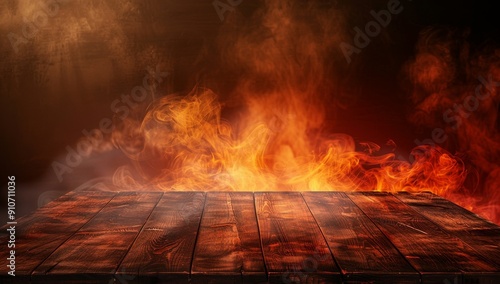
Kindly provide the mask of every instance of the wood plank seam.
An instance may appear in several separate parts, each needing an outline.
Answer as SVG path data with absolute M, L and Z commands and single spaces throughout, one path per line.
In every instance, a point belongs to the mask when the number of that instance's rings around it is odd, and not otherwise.
M 423 218 L 436 225 L 439 229 L 452 236 L 456 238 L 462 242 L 465 245 L 473 252 L 475 252 L 475 255 L 487 263 L 491 260 L 485 257 L 479 252 L 471 245 L 459 236 L 452 232 L 448 230 L 438 223 L 435 222 L 429 218 L 424 215 L 419 213 L 418 211 L 408 204 L 404 202 L 395 195 L 391 194 L 391 195 L 402 202 L 416 214 L 420 215 Z M 462 281 L 466 280 L 465 279 L 465 273 L 466 272 L 462 271 Z M 477 215 L 475 214 L 471 212 L 472 214 Z
M 138 281 L 166 281 L 174 281 L 171 283 L 188 283 L 193 250 L 205 197 L 204 192 L 165 192 L 163 196 L 146 223 L 142 232 L 131 247 L 119 268 L 117 274 L 124 275 L 124 281 L 130 274 L 138 274 Z
M 393 243 L 390 239 L 386 234 L 373 219 L 364 212 L 361 207 L 360 207 L 353 201 L 349 195 L 350 194 L 346 194 L 347 198 L 368 218 L 378 229 L 397 251 L 410 266 L 411 267 L 419 274 L 420 282 L 421 284 L 423 280 L 423 276 L 421 272 L 413 265 L 411 263 L 404 255 L 397 246 L 393 244 Z
M 191 255 L 190 267 L 189 272 L 189 279 L 191 282 L 192 277 L 193 265 L 196 248 L 198 240 L 198 237 L 200 233 L 200 230 L 203 217 L 204 216 L 207 199 L 208 193 L 206 192 L 204 192 L 204 199 L 203 203 L 202 210 L 199 220 L 197 232 L 196 234 L 192 252 Z
M 56 251 L 65 243 L 74 236 L 75 236 L 77 232 L 81 229 L 98 215 L 119 193 L 120 192 L 117 192 L 109 199 L 107 203 L 102 206 L 95 214 L 84 223 L 67 238 L 62 242 L 49 254 L 35 267 L 32 270 L 29 274 L 30 276 L 30 283 L 32 280 L 32 276 L 33 272 L 37 270 L 38 267 L 53 255 L 55 251 Z
M 466 262 L 468 258 L 478 260 L 478 263 L 487 262 L 495 262 L 499 259 L 490 255 L 481 253 L 480 242 L 475 243 L 474 236 L 484 236 L 479 234 L 483 231 L 476 233 L 479 235 L 464 235 L 460 233 L 469 230 L 484 229 L 465 223 L 461 223 L 452 218 L 455 215 L 446 210 L 454 206 L 463 210 L 469 211 L 453 203 L 448 200 L 435 195 L 422 195 L 420 201 L 409 199 L 411 195 L 417 197 L 419 195 L 411 193 L 407 196 L 400 196 L 395 193 L 379 193 L 371 192 L 341 193 L 345 198 L 345 204 L 352 203 L 352 210 L 356 208 L 359 210 L 359 215 L 366 218 L 364 225 L 370 225 L 371 230 L 364 230 L 367 236 L 372 236 L 377 235 L 379 239 L 386 239 L 394 250 L 393 255 L 398 255 L 402 258 L 399 263 L 405 263 L 415 271 L 412 280 L 423 282 L 440 280 L 435 283 L 456 283 L 453 281 L 460 281 L 457 283 L 496 283 L 499 273 L 498 266 L 493 270 L 484 265 Z M 359 281 L 346 278 L 349 274 L 349 270 L 343 271 L 340 263 L 345 264 L 343 255 L 339 253 L 338 249 L 331 236 L 336 236 L 339 231 L 337 230 L 338 226 L 331 226 L 338 223 L 329 223 L 325 220 L 338 213 L 330 207 L 336 204 L 334 201 L 323 203 L 320 194 L 315 195 L 311 192 L 299 192 L 295 195 L 291 195 L 285 199 L 273 198 L 273 200 L 281 200 L 276 212 L 286 214 L 275 217 L 284 228 L 293 228 L 284 226 L 293 224 L 295 228 L 299 228 L 302 223 L 295 222 L 297 215 L 302 216 L 294 207 L 286 206 L 286 201 L 294 200 L 292 204 L 305 203 L 307 210 L 304 208 L 299 211 L 305 215 L 309 214 L 312 218 L 308 223 L 319 230 L 309 230 L 307 225 L 299 231 L 307 233 L 298 235 L 306 238 L 302 239 L 302 243 L 308 242 L 310 234 L 314 231 L 316 243 L 313 242 L 301 256 L 306 257 L 311 256 L 317 244 L 322 242 L 319 233 L 323 237 L 323 241 L 326 246 L 323 251 L 326 257 L 329 253 L 334 265 L 340 268 L 340 278 L 338 272 L 336 278 L 346 283 L 351 283 L 348 281 Z M 63 238 L 58 238 L 48 249 L 43 246 L 35 245 L 29 245 L 28 251 L 34 248 L 43 248 L 45 253 L 41 255 L 42 258 L 34 260 L 31 266 L 35 267 L 31 269 L 26 269 L 26 280 L 31 282 L 43 280 L 57 269 L 57 263 L 52 268 L 50 263 L 43 268 L 43 264 L 49 260 L 76 235 L 80 231 L 87 231 L 86 227 L 91 223 L 94 225 L 98 223 L 104 226 L 103 232 L 108 232 L 107 219 L 98 217 L 109 206 L 116 203 L 118 196 L 126 192 L 111 192 L 104 197 L 91 211 L 80 218 L 76 226 L 71 226 L 76 230 L 70 230 L 63 226 L 57 232 L 64 232 Z M 141 219 L 135 222 L 133 226 L 122 222 L 116 222 L 112 224 L 120 225 L 120 230 L 129 231 L 123 228 L 134 228 L 134 233 L 137 229 L 136 235 L 130 234 L 126 241 L 122 246 L 123 255 L 116 255 L 110 266 L 106 266 L 105 276 L 116 281 L 130 281 L 135 282 L 142 279 L 141 273 L 133 269 L 127 271 L 120 269 L 122 265 L 127 262 L 127 255 L 133 252 L 134 246 L 140 244 L 142 239 L 140 235 L 148 229 L 147 223 L 153 219 L 164 220 L 162 213 L 155 218 L 154 212 L 160 207 L 164 199 L 169 206 L 173 204 L 183 204 L 172 199 L 166 198 L 169 194 L 165 192 L 150 192 L 148 191 L 143 194 L 152 193 L 156 193 L 159 197 L 156 201 L 152 200 L 148 201 L 147 209 L 142 207 Z M 197 267 L 195 259 L 197 252 L 197 246 L 204 244 L 202 233 L 204 229 L 203 224 L 203 219 L 210 219 L 212 209 L 216 208 L 221 209 L 219 206 L 213 207 L 214 205 L 209 197 L 208 192 L 204 192 L 203 196 L 198 193 L 198 198 L 194 199 L 189 195 L 182 195 L 187 197 L 182 198 L 183 202 L 190 202 L 190 200 L 196 200 L 197 207 L 196 216 L 198 219 L 198 225 L 194 219 L 190 226 L 190 240 L 193 244 L 191 250 L 189 246 L 182 250 L 185 257 L 182 271 L 186 281 L 191 281 L 195 280 L 199 283 L 218 283 L 212 281 L 221 281 L 225 279 L 224 277 L 231 277 L 225 280 L 238 282 L 244 280 L 244 274 L 240 269 L 239 273 L 220 274 L 213 279 L 209 281 L 203 278 L 210 274 L 205 275 L 203 270 L 193 270 Z M 260 277 L 260 281 L 267 280 L 267 283 L 274 281 L 279 281 L 287 272 L 286 268 L 279 270 L 273 270 L 274 264 L 273 259 L 264 257 L 268 250 L 268 245 L 265 239 L 270 237 L 266 235 L 267 227 L 261 227 L 259 217 L 263 218 L 258 211 L 258 207 L 262 202 L 259 194 L 269 193 L 271 197 L 278 193 L 274 192 L 251 192 L 244 198 L 245 202 L 239 203 L 244 205 L 248 213 L 253 206 L 254 214 L 247 214 L 243 216 L 250 219 L 255 217 L 256 225 L 256 230 L 252 230 L 252 235 L 259 237 L 254 239 L 252 249 L 254 256 L 262 257 L 263 267 L 259 269 Z M 439 242 L 431 244 L 450 252 L 449 263 L 454 264 L 453 260 L 457 260 L 455 268 L 461 268 L 458 270 L 435 270 L 426 263 L 434 263 L 435 256 L 419 249 L 413 249 L 413 245 L 421 246 L 428 249 L 430 244 L 425 247 L 425 240 L 440 240 Z M 415 237 L 407 240 L 410 246 L 406 248 L 405 243 L 391 242 L 395 240 L 394 236 L 400 236 L 407 233 Z M 68 212 L 76 212 L 80 217 L 80 213 L 87 212 L 84 202 L 80 202 L 77 206 L 68 207 Z M 302 270 L 305 266 L 298 261 L 296 268 L 302 271 L 300 275 L 306 275 L 307 279 L 319 270 L 309 271 Z M 169 211 L 184 217 L 182 212 L 192 212 L 180 206 L 173 206 Z M 400 283 L 389 277 L 399 276 L 391 273 L 396 270 L 389 269 L 385 279 L 389 281 L 396 281 L 390 283 Z M 38 226 L 38 231 L 49 233 L 49 238 L 55 236 L 52 230 L 46 231 L 47 226 L 42 227 Z M 420 207 L 419 202 L 427 205 L 427 198 L 435 210 L 427 211 L 426 207 Z M 58 215 L 63 212 L 60 207 L 47 208 L 51 212 Z M 238 211 L 233 202 L 228 212 L 235 216 Z M 448 257 L 444 262 L 436 261 L 436 268 L 448 267 L 441 265 L 448 263 Z M 156 270 L 152 270 L 153 273 L 166 272 L 164 268 L 160 267 Z M 369 270 L 374 274 L 368 277 L 379 277 L 377 270 Z M 500 227 L 495 226 L 492 234 L 498 234 Z M 422 264 L 414 259 L 419 257 L 427 261 Z M 127 204 L 133 204 L 140 199 L 135 198 L 133 201 L 128 201 Z M 484 270 L 474 270 L 468 266 L 482 268 L 483 266 Z M 281 218 L 286 218 L 289 222 L 281 224 Z M 424 245 L 420 244 L 421 242 L 418 236 L 422 234 Z M 103 254 L 101 259 L 109 258 L 110 254 Z M 321 270 L 327 272 L 336 270 L 332 268 Z M 158 258 L 159 263 L 165 263 L 165 259 Z M 372 208 L 371 202 L 377 202 L 377 206 Z M 446 214 L 442 216 L 438 214 L 441 209 Z M 451 204 L 439 203 L 438 200 L 443 200 Z M 285 241 L 290 241 L 285 231 Z M 184 235 L 173 235 L 174 238 L 182 237 Z M 357 247 L 348 247 L 348 251 Z M 470 216 L 464 213 L 463 218 Z M 129 218 L 136 216 L 128 214 Z M 456 247 L 449 248 L 456 243 Z M 478 281 L 491 281 L 489 282 L 476 282 Z M 66 255 L 71 258 L 71 253 Z M 460 228 L 454 228 L 455 224 Z M 359 198 L 364 195 L 364 199 Z M 373 212 L 373 208 L 378 209 Z M 332 241 L 332 246 L 328 241 Z M 463 252 L 463 256 L 458 254 Z M 99 265 L 100 262 L 93 263 Z M 377 283 L 386 283 L 384 282 L 374 282 Z M 122 279 L 120 276 L 126 276 Z M 60 282 L 67 279 L 61 279 Z M 406 276 L 402 275 L 401 279 Z M 312 196 L 316 196 L 313 200 Z M 353 211 L 350 210 L 346 214 Z M 111 246 L 115 246 L 114 242 Z M 499 254 L 491 254 L 494 256 Z M 84 265 L 81 269 L 85 269 Z M 37 272 L 39 270 L 44 273 Z M 126 278 L 130 276 L 134 278 Z M 365 281 L 362 277 L 361 281 Z M 122 236 L 118 234 L 117 237 Z M 351 227 L 359 228 L 355 226 Z
M 261 234 L 260 227 L 258 223 L 257 209 L 256 204 L 255 196 L 255 192 L 253 192 L 252 195 L 253 199 L 254 211 L 258 234 L 261 252 L 262 257 L 264 264 L 264 270 L 267 280 L 268 281 L 269 281 L 269 277 L 268 272 L 266 260 L 264 256 L 264 253 L 262 239 Z
M 138 232 L 134 239 L 129 246 L 126 253 L 124 253 L 121 259 L 118 263 L 115 270 L 115 274 L 114 272 L 115 278 L 116 278 L 117 273 L 120 266 L 130 250 L 140 234 L 143 230 L 147 222 L 151 216 L 155 209 L 158 205 L 160 201 L 163 197 L 164 196 L 164 192 L 162 192 L 161 195 L 155 205 L 152 209 L 142 226 Z
M 429 218 L 423 214 L 421 214 L 414 208 L 405 202 L 400 198 L 399 199 L 397 195 L 392 195 L 394 196 L 403 203 L 407 205 L 409 208 L 415 212 L 415 214 L 419 214 L 423 218 L 434 224 L 440 228 L 442 230 L 448 234 L 458 239 L 467 246 L 481 259 L 486 262 L 490 262 L 490 259 L 486 257 L 480 252 L 472 245 L 470 245 L 466 238 L 451 231 L 446 229 L 445 227 Z M 470 213 L 485 221 L 485 222 L 492 223 L 487 220 L 482 218 L 476 214 L 462 207 L 461 207 L 454 203 L 446 199 L 448 201 L 461 209 L 467 210 Z M 438 199 L 431 195 L 431 198 L 425 197 L 431 200 Z M 428 192 L 431 194 L 433 193 Z
M 326 238 L 322 228 L 319 224 L 316 218 L 316 217 L 311 210 L 309 206 L 302 193 L 303 192 L 299 192 L 300 195 L 305 204 L 309 211 L 313 219 L 320 231 L 323 238 L 329 250 L 333 260 L 337 267 L 341 268 L 332 251 L 328 242 L 327 238 Z M 342 270 L 340 269 L 341 276 L 343 276 Z
M 471 283 L 496 283 L 499 271 L 474 250 L 471 246 L 444 229 L 441 224 L 437 224 L 413 208 L 390 193 L 372 192 L 350 192 L 349 197 L 362 208 L 366 215 L 372 216 L 383 232 L 387 232 L 388 236 L 395 245 L 399 247 L 409 261 L 415 264 L 421 274 L 422 281 L 462 281 L 474 281 Z M 385 217 L 381 218 L 380 213 L 387 213 Z
M 281 281 L 290 282 L 304 282 L 307 276 L 307 282 L 331 282 L 340 283 L 340 271 L 333 259 L 331 252 L 321 234 L 316 222 L 312 217 L 299 192 L 284 191 L 286 192 L 261 192 L 255 193 L 258 223 L 260 230 L 263 249 L 267 267 L 268 280 L 275 284 Z M 320 259 L 310 267 L 316 272 L 309 274 L 303 274 L 310 266 L 304 266 L 303 262 L 309 260 L 308 256 L 312 252 L 313 248 L 318 249 L 317 253 L 327 259 Z
M 50 283 L 62 281 L 66 282 L 66 279 L 76 277 L 94 281 L 108 281 L 114 279 L 113 274 L 116 270 L 116 265 L 121 259 L 143 224 L 162 193 L 158 192 L 153 193 L 145 192 L 141 193 L 135 192 L 119 192 L 105 208 L 56 251 L 32 274 L 35 281 L 46 280 Z

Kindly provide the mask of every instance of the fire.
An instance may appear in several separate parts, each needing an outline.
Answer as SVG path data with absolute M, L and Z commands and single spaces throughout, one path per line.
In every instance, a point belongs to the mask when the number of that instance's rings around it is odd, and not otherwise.
M 234 87 L 223 98 L 206 87 L 197 87 L 185 95 L 169 95 L 152 102 L 142 120 L 125 120 L 120 130 L 113 133 L 113 140 L 133 162 L 133 167 L 119 167 L 114 176 L 114 183 L 121 188 L 173 190 L 296 191 L 414 191 L 429 191 L 449 199 L 494 221 L 500 222 L 500 215 L 497 210 L 498 195 L 487 205 L 466 185 L 470 175 L 475 170 L 457 155 L 438 145 L 423 145 L 413 149 L 410 161 L 396 158 L 396 153 L 379 154 L 380 146 L 369 142 L 360 143 L 347 134 L 324 133 L 328 112 L 336 110 L 336 99 L 345 95 L 335 87 L 342 73 L 333 65 L 324 62 L 337 62 L 332 52 L 344 36 L 342 19 L 335 9 L 316 9 L 305 2 L 299 9 L 287 1 L 268 1 L 263 9 L 248 22 L 261 24 L 228 25 L 220 37 L 221 65 L 229 71 L 240 74 Z M 416 63 L 410 63 L 415 84 L 419 84 L 421 89 L 431 94 L 418 105 L 428 111 L 447 99 L 441 94 L 452 81 L 449 77 L 455 73 L 437 57 L 423 53 L 417 57 Z M 222 114 L 228 104 L 240 106 L 239 117 L 227 118 Z M 497 165 L 488 178 L 488 186 L 498 190 L 499 171 Z M 481 129 L 466 128 L 466 133 L 481 133 Z M 303 17 L 313 9 L 315 17 Z M 471 155 L 477 160 L 479 156 Z
M 499 50 L 488 46 L 473 51 L 468 40 L 468 31 L 429 28 L 422 31 L 417 47 L 416 56 L 408 62 L 407 69 L 412 85 L 411 92 L 416 111 L 412 117 L 414 124 L 441 129 L 447 138 L 439 142 L 442 147 L 453 148 L 462 155 L 467 163 L 468 173 L 467 178 L 458 195 L 445 192 L 438 193 L 466 208 L 495 222 L 500 224 L 500 134 L 498 128 L 498 110 L 500 99 L 498 91 L 500 72 Z
M 238 124 L 240 129 L 236 132 L 229 122 L 221 118 L 222 106 L 214 93 L 206 89 L 196 89 L 186 96 L 167 96 L 155 102 L 138 128 L 136 140 L 141 141 L 139 150 L 129 154 L 140 170 L 140 178 L 149 187 L 153 186 L 166 190 L 235 190 L 258 191 L 291 190 L 339 190 L 418 191 L 428 190 L 441 195 L 458 190 L 462 186 L 465 176 L 465 170 L 462 161 L 439 147 L 421 146 L 415 149 L 415 159 L 413 163 L 396 159 L 394 154 L 375 155 L 379 147 L 372 143 L 362 143 L 366 151 L 357 151 L 354 139 L 346 134 L 335 134 L 328 137 L 311 136 L 306 132 L 309 113 L 296 104 L 297 110 L 290 120 L 277 125 L 274 119 L 265 120 L 268 115 L 262 110 L 264 106 L 253 102 L 250 121 Z M 125 168 L 115 174 L 115 182 L 124 186 L 131 181 L 123 178 Z

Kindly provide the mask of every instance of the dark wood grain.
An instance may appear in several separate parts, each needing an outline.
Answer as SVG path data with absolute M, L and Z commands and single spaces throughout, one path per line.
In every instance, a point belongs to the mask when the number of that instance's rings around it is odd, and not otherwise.
M 192 280 L 206 281 L 208 275 L 221 282 L 221 274 L 230 282 L 261 282 L 266 280 L 266 274 L 259 236 L 253 197 L 253 193 L 238 193 L 219 192 L 215 193 L 207 193 L 207 198 L 196 245 L 192 267 Z
M 205 200 L 205 194 L 198 192 L 166 192 L 153 212 L 121 264 L 117 272 L 117 277 L 128 278 L 143 282 L 154 281 L 161 281 L 175 283 L 181 283 L 188 282 L 194 248 Z
M 486 259 L 491 261 L 500 272 L 500 227 L 453 203 L 443 198 L 428 192 L 415 193 L 401 192 L 395 196 L 420 214 L 424 216 L 469 245 Z M 465 282 L 470 278 L 466 273 Z
M 0 283 L 215 283 L 341 283 L 423 283 L 456 284 L 463 283 L 496 284 L 500 278 L 498 243 L 500 238 L 499 227 L 444 199 L 428 193 L 415 194 L 399 193 L 396 197 L 389 193 L 293 192 L 252 193 L 238 192 L 131 192 L 115 193 L 95 191 L 81 191 L 68 193 L 34 213 L 17 220 L 16 233 L 17 278 L 6 275 L 6 266 L 1 267 Z M 7 226 L 3 226 L 0 236 L 1 243 L 7 242 Z M 0 256 L 6 259 L 8 250 L 0 250 Z
M 389 193 L 373 192 L 355 192 L 347 194 L 354 202 L 381 230 L 405 257 L 422 275 L 422 283 L 462 283 L 463 276 L 467 274 L 468 280 L 480 283 L 488 283 L 500 276 L 494 266 L 488 261 L 479 256 L 470 246 L 419 214 L 411 208 Z
M 272 193 L 255 193 L 256 210 L 258 219 L 264 256 L 270 282 L 280 282 L 291 283 L 295 282 L 306 283 L 340 283 L 340 276 L 339 269 L 335 263 L 318 226 L 300 194 L 296 192 L 276 192 Z
M 57 281 L 64 281 L 69 275 L 76 276 L 81 275 L 81 278 L 89 280 L 98 280 L 102 277 L 102 281 L 111 280 L 121 260 L 129 249 L 135 238 L 160 199 L 163 193 L 146 193 L 124 192 L 116 195 L 101 211 L 55 251 L 33 272 L 32 278 Z
M 361 283 L 367 281 L 371 283 L 418 283 L 420 279 L 419 275 L 409 264 L 393 245 L 362 211 L 342 192 L 304 192 L 302 194 L 321 229 L 336 260 L 341 270 L 344 283 Z
M 32 214 L 17 220 L 16 231 L 16 282 L 30 278 L 30 275 L 35 268 L 71 236 L 103 208 L 113 197 L 116 193 L 104 192 L 84 192 L 77 194 L 71 193 L 58 198 Z M 0 270 L 2 283 L 7 283 L 11 276 L 6 276 L 7 272 L 7 265 L 1 265 Z M 0 232 L 0 243 L 5 245 L 8 237 L 5 225 Z M 1 259 L 7 259 L 8 250 L 2 249 L 0 252 Z

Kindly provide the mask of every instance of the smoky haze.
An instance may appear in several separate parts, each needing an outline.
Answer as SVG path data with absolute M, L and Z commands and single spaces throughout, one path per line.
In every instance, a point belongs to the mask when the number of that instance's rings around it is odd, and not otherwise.
M 230 120 L 236 120 L 240 112 L 252 112 L 245 107 L 248 100 L 267 96 L 273 101 L 281 98 L 272 96 L 274 82 L 287 77 L 287 91 L 298 88 L 305 92 L 300 103 L 311 104 L 309 111 L 317 113 L 317 119 L 306 122 L 323 131 L 346 133 L 361 141 L 373 141 L 383 146 L 389 138 L 396 142 L 400 154 L 407 156 L 416 138 L 427 139 L 435 125 L 422 123 L 409 116 L 417 103 L 412 99 L 413 81 L 404 71 L 406 64 L 414 58 L 421 31 L 429 26 L 448 26 L 461 30 L 469 29 L 468 41 L 472 49 L 498 44 L 498 33 L 492 8 L 466 1 L 400 1 L 404 8 L 401 13 L 392 16 L 391 22 L 358 53 L 352 54 L 352 61 L 348 63 L 338 44 L 342 42 L 352 43 L 356 27 L 364 28 L 374 18 L 369 12 L 386 9 L 388 1 L 269 1 L 245 1 L 225 13 L 223 21 L 210 1 L 54 1 L 52 6 L 44 7 L 37 1 L 9 1 L 0 3 L 0 22 L 2 63 L 0 69 L 3 173 L 16 175 L 20 183 L 26 182 L 26 199 L 19 205 L 27 207 L 25 212 L 36 208 L 40 194 L 49 191 L 66 192 L 94 178 L 111 175 L 118 166 L 129 161 L 118 151 L 107 151 L 100 156 L 91 156 L 58 181 L 51 166 L 54 161 L 64 161 L 68 146 L 74 147 L 83 136 L 82 131 L 97 128 L 102 117 L 116 119 L 110 107 L 111 103 L 141 84 L 150 67 L 168 71 L 169 75 L 147 98 L 157 98 L 170 93 L 185 93 L 198 83 L 209 87 L 221 96 L 226 107 L 222 114 Z M 256 97 L 239 96 L 249 89 Z M 446 142 L 452 147 L 455 137 Z M 492 123 L 491 128 L 498 129 L 498 123 Z M 280 10 L 272 5 L 283 5 Z M 320 94 L 311 98 L 313 91 Z

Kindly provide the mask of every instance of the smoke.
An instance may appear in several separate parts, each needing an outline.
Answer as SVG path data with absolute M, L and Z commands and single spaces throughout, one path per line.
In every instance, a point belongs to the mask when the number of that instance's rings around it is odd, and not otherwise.
M 115 176 L 115 183 L 125 186 L 138 177 L 131 177 L 135 171 L 147 185 L 168 189 L 203 189 L 230 188 L 234 190 L 278 190 L 282 188 L 307 189 L 324 187 L 331 188 L 327 180 L 335 181 L 338 187 L 347 188 L 347 182 L 355 189 L 368 187 L 376 181 L 375 177 L 369 178 L 371 182 L 362 182 L 360 178 L 353 178 L 361 184 L 356 184 L 344 175 L 349 175 L 352 167 L 363 167 L 357 161 L 369 157 L 356 157 L 354 140 L 346 135 L 325 133 L 325 116 L 331 117 L 345 94 L 340 91 L 340 81 L 344 79 L 345 59 L 339 48 L 340 43 L 346 40 L 343 18 L 344 12 L 338 9 L 334 3 L 326 4 L 322 1 L 264 1 L 260 7 L 249 15 L 230 13 L 220 31 L 212 54 L 205 52 L 204 57 L 216 57 L 205 71 L 213 74 L 186 95 L 171 94 L 151 106 L 147 116 L 133 131 L 142 130 L 127 141 L 144 141 L 137 145 L 130 143 L 135 154 L 131 157 L 135 162 L 137 170 L 121 168 Z M 222 113 L 229 106 L 238 108 L 237 115 L 226 121 Z M 127 144 L 123 138 L 130 135 L 115 135 L 115 143 L 119 145 Z M 212 89 L 225 89 L 217 95 L 202 87 L 210 84 Z M 225 88 L 212 87 L 230 81 L 230 86 Z M 322 169 L 327 162 L 333 164 L 331 169 Z M 340 155 L 342 160 L 335 161 L 334 155 Z M 378 161 L 388 160 L 385 156 Z
M 304 155 L 315 145 L 309 145 L 309 137 L 317 134 L 321 131 L 327 112 L 334 112 L 343 95 L 338 89 L 341 70 L 340 66 L 344 66 L 343 57 L 338 47 L 341 41 L 345 39 L 342 12 L 333 4 L 323 4 L 319 1 L 265 1 L 262 7 L 246 19 L 231 18 L 222 29 L 218 39 L 219 61 L 226 73 L 237 74 L 234 86 L 229 92 L 228 101 L 232 104 L 243 105 L 246 111 L 245 116 L 249 118 L 237 121 L 237 129 L 245 129 L 250 125 L 269 122 L 275 137 L 270 147 L 270 152 L 281 151 L 277 148 L 287 144 L 295 155 Z M 287 141 L 289 137 L 294 137 L 294 141 Z
M 121 167 L 114 173 L 113 182 L 120 189 L 159 188 L 165 190 L 388 190 L 431 190 L 498 221 L 499 182 L 498 107 L 499 52 L 490 46 L 478 48 L 469 44 L 469 30 L 430 28 L 422 31 L 415 55 L 405 66 L 411 97 L 416 109 L 409 119 L 416 125 L 437 130 L 431 133 L 434 143 L 416 148 L 429 154 L 416 157 L 412 163 L 395 159 L 393 153 L 377 156 L 380 147 L 372 143 L 357 143 L 350 135 L 331 133 L 331 120 L 350 95 L 342 85 L 349 77 L 340 43 L 352 41 L 352 27 L 360 24 L 346 23 L 351 11 L 333 1 L 300 1 L 271 0 L 260 2 L 256 10 L 242 9 L 243 3 L 225 16 L 217 38 L 205 48 L 199 58 L 205 65 L 184 82 L 196 81 L 192 91 L 167 94 L 151 103 L 130 110 L 130 115 L 116 122 L 111 140 L 133 164 Z M 46 68 L 38 72 L 40 81 L 53 89 L 59 84 L 64 87 L 98 85 L 81 79 L 90 78 L 104 84 L 117 74 L 124 78 L 145 66 L 154 66 L 165 57 L 166 49 L 146 45 L 136 46 L 131 28 L 119 19 L 139 19 L 149 16 L 142 10 L 153 11 L 153 7 L 133 1 L 59 2 L 57 8 L 50 6 L 46 25 L 58 24 L 61 36 L 48 33 L 57 29 L 41 28 L 27 41 L 15 46 L 23 51 L 9 54 L 8 61 L 17 61 L 28 53 L 37 58 L 34 68 Z M 110 69 L 89 68 L 93 75 L 68 77 L 65 70 L 80 70 L 77 63 L 69 63 L 61 59 L 80 58 L 83 49 L 87 54 L 108 51 L 112 56 Z M 21 12 L 30 17 L 45 9 L 21 0 L 19 5 L 11 5 L 3 12 L 9 19 Z M 79 46 L 96 39 L 106 45 L 95 49 L 91 46 Z M 139 33 L 148 33 L 157 28 L 152 20 L 150 25 L 143 25 Z M 52 43 L 42 50 L 37 46 L 47 37 Z M 19 20 L 8 29 L 22 29 L 24 24 Z M 462 189 L 465 168 L 469 173 L 466 186 Z M 358 68 L 364 62 L 357 60 L 349 68 Z M 381 31 L 383 40 L 388 38 L 389 31 Z M 0 24 L 5 27 L 7 22 L 0 20 Z M 60 58 L 60 64 L 51 64 Z
M 427 128 L 442 129 L 444 133 L 439 140 L 432 142 L 451 150 L 462 156 L 469 170 L 468 181 L 463 189 L 468 200 L 462 203 L 469 203 L 469 207 L 482 207 L 482 213 L 492 220 L 499 221 L 500 187 L 500 139 L 498 114 L 500 99 L 498 88 L 500 84 L 500 48 L 490 44 L 474 45 L 470 43 L 470 30 L 431 27 L 421 31 L 414 58 L 408 62 L 405 69 L 411 86 L 410 90 L 415 107 L 410 119 L 414 124 Z

